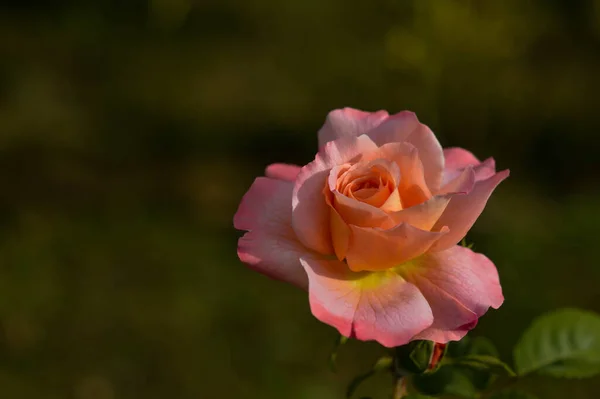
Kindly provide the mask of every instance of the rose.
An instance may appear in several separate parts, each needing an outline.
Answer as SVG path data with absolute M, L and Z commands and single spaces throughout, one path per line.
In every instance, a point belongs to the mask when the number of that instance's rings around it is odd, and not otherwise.
M 466 234 L 482 211 L 493 190 L 509 174 L 508 170 L 496 173 L 493 158 L 480 162 L 471 152 L 458 148 L 442 149 L 434 134 L 409 111 L 390 116 L 384 111 L 370 113 L 346 108 L 331 112 L 319 133 L 320 149 L 314 161 L 303 167 L 281 164 L 270 165 L 266 170 L 266 177 L 258 177 L 242 200 L 234 219 L 236 229 L 249 230 L 238 242 L 238 257 L 251 267 L 271 277 L 289 282 L 308 290 L 311 309 L 316 318 L 337 328 L 341 334 L 363 340 L 375 340 L 387 347 L 399 346 L 416 339 L 426 339 L 442 343 L 462 338 L 490 307 L 497 308 L 504 302 L 496 268 L 488 258 L 457 244 Z

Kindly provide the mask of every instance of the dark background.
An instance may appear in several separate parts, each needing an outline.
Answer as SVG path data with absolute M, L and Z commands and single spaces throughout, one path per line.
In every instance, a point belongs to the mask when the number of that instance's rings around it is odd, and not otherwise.
M 511 168 L 511 177 L 500 186 L 468 238 L 497 264 L 505 292 L 506 304 L 485 316 L 472 335 L 487 335 L 497 342 L 504 359 L 510 362 L 512 346 L 533 317 L 556 307 L 575 306 L 600 311 L 598 232 L 600 221 L 599 153 L 600 1 L 316 0 L 108 0 L 38 1 L 12 0 L 0 4 L 0 391 L 3 398 L 117 399 L 122 398 L 341 399 L 345 384 L 353 374 L 368 367 L 379 351 L 377 345 L 351 343 L 340 353 L 341 371 L 333 375 L 326 367 L 336 331 L 311 317 L 306 293 L 251 272 L 238 261 L 232 219 L 240 198 L 267 164 L 278 161 L 306 164 L 317 152 L 316 133 L 330 109 L 348 106 L 369 110 L 412 110 L 435 131 L 443 145 L 466 147 L 482 158 L 494 156 L 500 169 Z M 600 381 L 596 380 L 556 382 L 539 379 L 524 383 L 543 398 L 597 398 Z M 367 385 L 364 392 L 384 396 L 391 384 L 385 377 Z

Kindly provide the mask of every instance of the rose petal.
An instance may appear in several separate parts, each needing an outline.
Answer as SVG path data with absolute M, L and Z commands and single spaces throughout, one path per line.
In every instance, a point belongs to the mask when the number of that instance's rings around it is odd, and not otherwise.
M 444 149 L 445 164 L 442 185 L 446 184 L 457 177 L 467 167 L 472 166 L 475 171 L 477 181 L 486 179 L 495 174 L 495 162 L 493 158 L 489 158 L 482 162 L 470 152 L 464 149 L 456 147 Z
M 426 298 L 433 312 L 434 322 L 428 329 L 417 335 L 414 339 L 428 339 L 442 343 L 462 338 L 468 331 L 476 325 L 478 318 L 485 314 L 490 306 L 497 309 L 504 301 L 497 271 L 493 263 L 483 255 L 461 246 L 455 246 L 442 252 L 428 253 L 412 262 L 412 267 L 406 269 L 403 276 L 406 280 L 416 285 Z
M 335 254 L 339 261 L 343 260 L 346 256 L 347 251 L 349 243 L 350 235 L 350 230 L 346 222 L 342 218 L 339 214 L 336 209 L 332 208 L 330 215 L 330 222 L 331 236 Z
M 367 270 L 372 271 L 383 270 L 397 266 L 423 254 L 438 240 L 447 232 L 447 228 L 437 232 L 425 231 L 404 223 L 388 230 L 377 228 L 367 228 L 350 225 L 351 235 L 346 257 L 349 268 L 356 272 Z
M 360 175 L 371 171 L 371 167 L 375 166 L 379 166 L 387 171 L 390 178 L 396 181 L 399 181 L 399 170 L 395 163 L 388 164 L 389 162 L 384 159 L 376 159 L 369 162 L 360 162 L 348 168 L 344 165 L 332 168 L 328 180 L 328 185 L 332 198 L 331 206 L 335 209 L 346 223 L 361 226 L 371 227 L 380 226 L 388 220 L 389 216 L 384 210 L 365 202 L 347 196 L 338 191 L 338 187 L 342 189 L 343 184 L 350 184 L 353 175 L 361 176 Z M 343 174 L 338 173 L 347 168 Z M 340 178 L 342 182 L 340 185 Z
M 475 172 L 476 177 L 476 181 L 484 180 L 492 176 L 496 173 L 495 166 L 495 160 L 491 157 L 480 163 L 482 164 L 477 165 L 473 168 Z
M 368 136 L 363 135 L 358 137 L 350 137 L 328 142 L 322 151 L 316 156 L 315 160 L 302 168 L 295 182 L 292 200 L 292 226 L 300 242 L 309 248 L 323 254 L 334 254 L 330 236 L 329 222 L 330 224 L 329 208 L 322 193 L 327 181 L 327 177 L 331 168 L 337 165 L 341 165 L 355 158 L 359 158 L 361 154 L 375 150 L 376 146 Z
M 476 174 L 473 167 L 469 166 L 461 171 L 463 172 L 457 172 L 458 174 L 454 179 L 444 184 L 437 194 L 438 195 L 453 193 L 461 193 L 466 194 L 470 192 L 473 188 L 476 181 Z
M 291 203 L 293 184 L 289 182 L 260 177 L 258 177 L 243 198 L 233 220 L 235 228 L 241 230 L 250 230 L 238 242 L 238 257 L 252 268 L 275 279 L 286 281 L 305 289 L 308 283 L 306 274 L 299 262 L 300 257 L 308 252 L 297 240 L 291 226 Z
M 431 247 L 430 251 L 441 251 L 449 248 L 455 245 L 464 237 L 475 222 L 483 210 L 491 194 L 498 184 L 510 175 L 508 170 L 504 170 L 487 179 L 475 183 L 473 188 L 468 194 L 454 196 L 437 222 L 431 230 L 436 231 L 446 226 L 450 229 L 449 233 L 442 237 Z
M 444 148 L 443 152 L 445 159 L 445 167 L 444 171 L 455 171 L 463 169 L 468 166 L 473 166 L 477 165 L 481 163 L 475 155 L 468 151 L 464 149 L 457 147 Z
M 401 179 L 398 188 L 403 208 L 405 209 L 422 203 L 431 197 L 431 193 L 426 182 L 425 175 L 424 166 L 421 161 L 420 155 L 415 147 L 409 154 L 398 158 L 396 160 L 400 170 Z
M 446 194 L 432 197 L 425 202 L 394 213 L 390 215 L 395 224 L 407 223 L 408 224 L 419 229 L 429 231 L 435 224 L 443 213 L 454 194 Z
M 412 340 L 428 340 L 440 343 L 446 343 L 450 341 L 458 341 L 465 337 L 469 331 L 473 329 L 477 325 L 477 321 L 466 324 L 455 329 L 451 330 L 445 330 L 433 327 L 428 328 L 416 335 Z
M 436 191 L 440 187 L 442 180 L 442 173 L 444 169 L 444 156 L 442 148 L 432 131 L 425 125 L 421 124 L 414 113 L 405 111 L 389 117 L 382 123 L 368 134 L 378 146 L 382 146 L 387 143 L 402 142 L 407 142 L 415 146 L 419 152 L 419 156 L 424 168 L 424 174 L 427 185 L 431 191 Z
M 417 148 L 419 152 L 419 156 L 424 168 L 425 180 L 430 190 L 435 191 L 440 187 L 442 180 L 442 176 L 444 165 L 444 161 L 442 147 L 432 131 L 426 125 L 420 124 L 417 128 L 406 140 Z
M 293 182 L 296 178 L 302 167 L 296 165 L 284 164 L 280 163 L 276 163 L 268 166 L 265 172 L 266 176 L 271 178 Z
M 353 185 L 352 183 L 372 181 L 387 181 L 396 186 L 400 178 L 400 173 L 397 163 L 385 159 L 379 158 L 367 161 L 363 160 L 370 154 L 362 154 L 361 161 L 351 165 L 346 164 L 332 168 L 329 176 L 328 183 L 330 190 L 337 190 L 347 195 L 346 190 Z
M 431 310 L 427 302 L 418 289 L 394 272 L 370 273 L 350 273 L 342 262 L 336 261 L 301 258 L 301 262 L 309 277 L 309 296 L 312 313 L 319 320 L 336 328 L 342 335 L 363 340 L 375 340 L 388 348 L 407 344 L 412 337 L 432 324 L 433 320 Z
M 346 185 L 359 178 L 365 176 L 375 175 L 379 176 L 382 175 L 393 181 L 394 185 L 398 183 L 400 176 L 400 172 L 396 163 L 391 160 L 385 159 L 381 157 L 373 158 L 372 153 L 379 154 L 379 148 L 373 152 L 362 154 L 361 161 L 351 166 L 345 171 L 341 177 L 340 183 Z M 330 188 L 333 189 L 337 188 L 335 178 L 330 181 Z
M 415 113 L 408 111 L 403 111 L 389 117 L 375 128 L 367 133 L 373 140 L 380 147 L 388 143 L 396 143 L 403 142 L 416 130 L 420 123 Z
M 318 132 L 319 142 L 319 148 L 321 148 L 328 142 L 344 137 L 357 137 L 367 132 L 377 126 L 388 117 L 388 113 L 382 110 L 371 113 L 349 108 L 335 109 L 329 113 L 323 126 Z
M 421 203 L 430 198 L 431 193 L 425 180 L 424 169 L 418 150 L 414 145 L 405 142 L 399 143 L 388 143 L 383 145 L 377 150 L 363 156 L 364 161 L 373 161 L 379 159 L 384 159 L 395 162 L 399 170 L 399 177 L 398 190 L 402 204 L 402 208 L 407 208 Z
M 402 204 L 401 200 L 400 195 L 397 188 L 395 188 L 391 193 L 388 198 L 385 202 L 380 208 L 382 210 L 386 212 L 394 212 L 398 211 L 402 209 Z
M 468 167 L 455 179 L 442 188 L 438 194 L 421 204 L 391 214 L 391 218 L 394 220 L 395 224 L 406 223 L 423 230 L 432 230 L 432 228 L 437 222 L 446 209 L 451 199 L 456 195 L 463 195 L 469 193 L 473 188 L 475 181 L 475 174 L 471 167 Z
M 343 195 L 336 190 L 333 193 L 333 206 L 338 212 L 343 220 L 348 224 L 352 224 L 365 227 L 375 227 L 380 226 L 386 222 L 389 218 L 389 215 L 384 211 L 371 205 Z

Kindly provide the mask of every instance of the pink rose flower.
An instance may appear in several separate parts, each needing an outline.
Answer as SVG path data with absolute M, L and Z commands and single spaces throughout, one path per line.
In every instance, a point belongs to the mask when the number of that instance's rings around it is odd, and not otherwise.
M 508 170 L 496 173 L 493 158 L 480 162 L 472 153 L 460 148 L 442 148 L 430 129 L 419 122 L 415 114 L 406 111 L 390 116 L 385 110 L 372 113 L 347 108 L 332 111 L 318 134 L 320 149 L 314 161 L 303 167 L 283 164 L 273 164 L 266 168 L 266 177 L 257 178 L 242 200 L 234 219 L 235 228 L 249 231 L 239 240 L 238 257 L 256 271 L 308 290 L 311 309 L 316 318 L 336 328 L 342 335 L 363 340 L 375 340 L 387 347 L 401 346 L 414 339 L 426 339 L 442 343 L 461 339 L 490 307 L 498 308 L 504 300 L 496 267 L 488 258 L 458 244 L 477 219 L 496 186 L 510 174 Z

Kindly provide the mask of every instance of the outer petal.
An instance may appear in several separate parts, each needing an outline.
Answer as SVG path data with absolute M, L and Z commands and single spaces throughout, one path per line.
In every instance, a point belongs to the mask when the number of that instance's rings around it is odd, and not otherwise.
M 408 343 L 414 335 L 430 326 L 433 320 L 431 309 L 423 296 L 415 286 L 407 282 L 395 272 L 369 273 L 351 273 L 342 262 L 302 258 L 301 262 L 309 277 L 309 296 L 312 313 L 317 319 L 336 328 L 342 335 L 363 340 L 375 340 L 387 347 L 399 346 Z
M 477 320 L 472 323 L 466 324 L 458 328 L 451 330 L 444 330 L 439 328 L 433 327 L 428 328 L 416 335 L 412 340 L 428 340 L 440 343 L 446 343 L 450 341 L 458 341 L 465 337 L 469 331 L 473 329 L 477 324 Z
M 361 154 L 375 150 L 376 146 L 367 135 L 356 137 L 351 137 L 329 142 L 317 156 L 315 160 L 302 168 L 295 182 L 292 200 L 292 226 L 299 240 L 306 246 L 322 254 L 330 254 L 334 252 L 330 237 L 329 223 L 330 223 L 329 209 L 323 193 L 323 189 L 327 183 L 327 177 L 331 168 L 336 165 L 340 165 L 354 159 L 360 158 Z
M 241 230 L 250 230 L 238 241 L 238 257 L 252 268 L 275 279 L 286 281 L 305 289 L 308 283 L 306 274 L 299 262 L 300 257 L 308 252 L 297 240 L 291 226 L 291 203 L 293 183 L 266 178 L 258 177 L 243 198 L 234 219 L 234 227 Z
M 414 339 L 428 339 L 442 343 L 462 338 L 466 333 L 476 325 L 479 317 L 486 313 L 489 307 L 498 308 L 504 301 L 497 271 L 492 262 L 482 254 L 475 253 L 469 249 L 461 246 L 455 246 L 445 251 L 427 254 L 413 261 L 413 267 L 407 269 L 403 275 L 407 280 L 416 285 L 426 298 L 433 312 L 434 322 L 428 329 L 418 334 Z
M 416 130 L 420 123 L 415 113 L 408 111 L 403 111 L 401 112 L 390 116 L 382 123 L 374 129 L 367 133 L 379 147 L 384 145 L 384 144 L 404 141 Z
M 457 147 L 450 147 L 443 150 L 445 161 L 445 171 L 454 171 L 463 169 L 468 166 L 472 166 L 477 165 L 481 163 L 475 155 L 468 151 L 464 149 Z
M 467 167 L 456 179 L 442 187 L 439 193 L 423 203 L 395 213 L 391 215 L 396 224 L 404 222 L 423 230 L 431 230 L 444 212 L 448 205 L 451 199 L 457 195 L 463 195 L 469 193 L 472 189 L 475 182 L 475 174 L 471 167 Z
M 493 191 L 499 183 L 509 176 L 509 170 L 504 170 L 485 180 L 476 182 L 471 192 L 466 195 L 458 195 L 453 197 L 440 218 L 433 228 L 434 232 L 446 226 L 451 230 L 448 234 L 441 238 L 431 247 L 431 251 L 439 251 L 450 248 L 456 244 L 464 237 L 480 215 Z
M 473 167 L 469 166 L 458 173 L 457 171 L 458 175 L 454 178 L 441 187 L 441 189 L 435 194 L 440 195 L 450 193 L 462 193 L 466 194 L 470 192 L 473 188 L 476 180 L 476 174 Z
M 318 132 L 319 142 L 319 148 L 321 148 L 328 142 L 344 137 L 356 137 L 365 133 L 377 126 L 388 117 L 388 112 L 381 110 L 373 113 L 361 111 L 351 108 L 344 108 L 331 111 L 328 115 L 324 125 Z
M 366 270 L 374 271 L 387 269 L 397 266 L 423 254 L 438 240 L 447 232 L 447 228 L 437 232 L 425 231 L 404 223 L 388 230 L 376 228 L 366 228 L 350 225 L 351 236 L 346 255 L 347 264 L 350 269 L 356 272 Z
M 476 178 L 477 181 L 484 180 L 492 176 L 496 173 L 495 164 L 495 160 L 491 157 L 480 163 L 482 164 L 477 165 L 473 168 L 475 172 Z
M 442 174 L 444 167 L 444 157 L 442 148 L 432 131 L 425 125 L 421 124 L 414 113 L 405 111 L 389 117 L 386 121 L 370 132 L 368 134 L 377 145 L 381 146 L 387 143 L 398 142 L 407 142 L 415 146 L 419 152 L 419 156 L 424 167 L 425 179 L 430 190 L 435 191 L 440 187 L 442 180 Z
M 443 174 L 443 180 L 442 185 L 444 185 L 457 177 L 465 168 L 472 166 L 476 174 L 476 180 L 483 180 L 495 174 L 495 162 L 493 158 L 489 158 L 482 162 L 470 152 L 464 149 L 456 147 L 443 149 L 445 160 L 445 166 Z
M 285 164 L 279 163 L 268 165 L 265 172 L 266 176 L 271 178 L 293 182 L 295 180 L 301 169 L 301 167 L 296 165 Z

